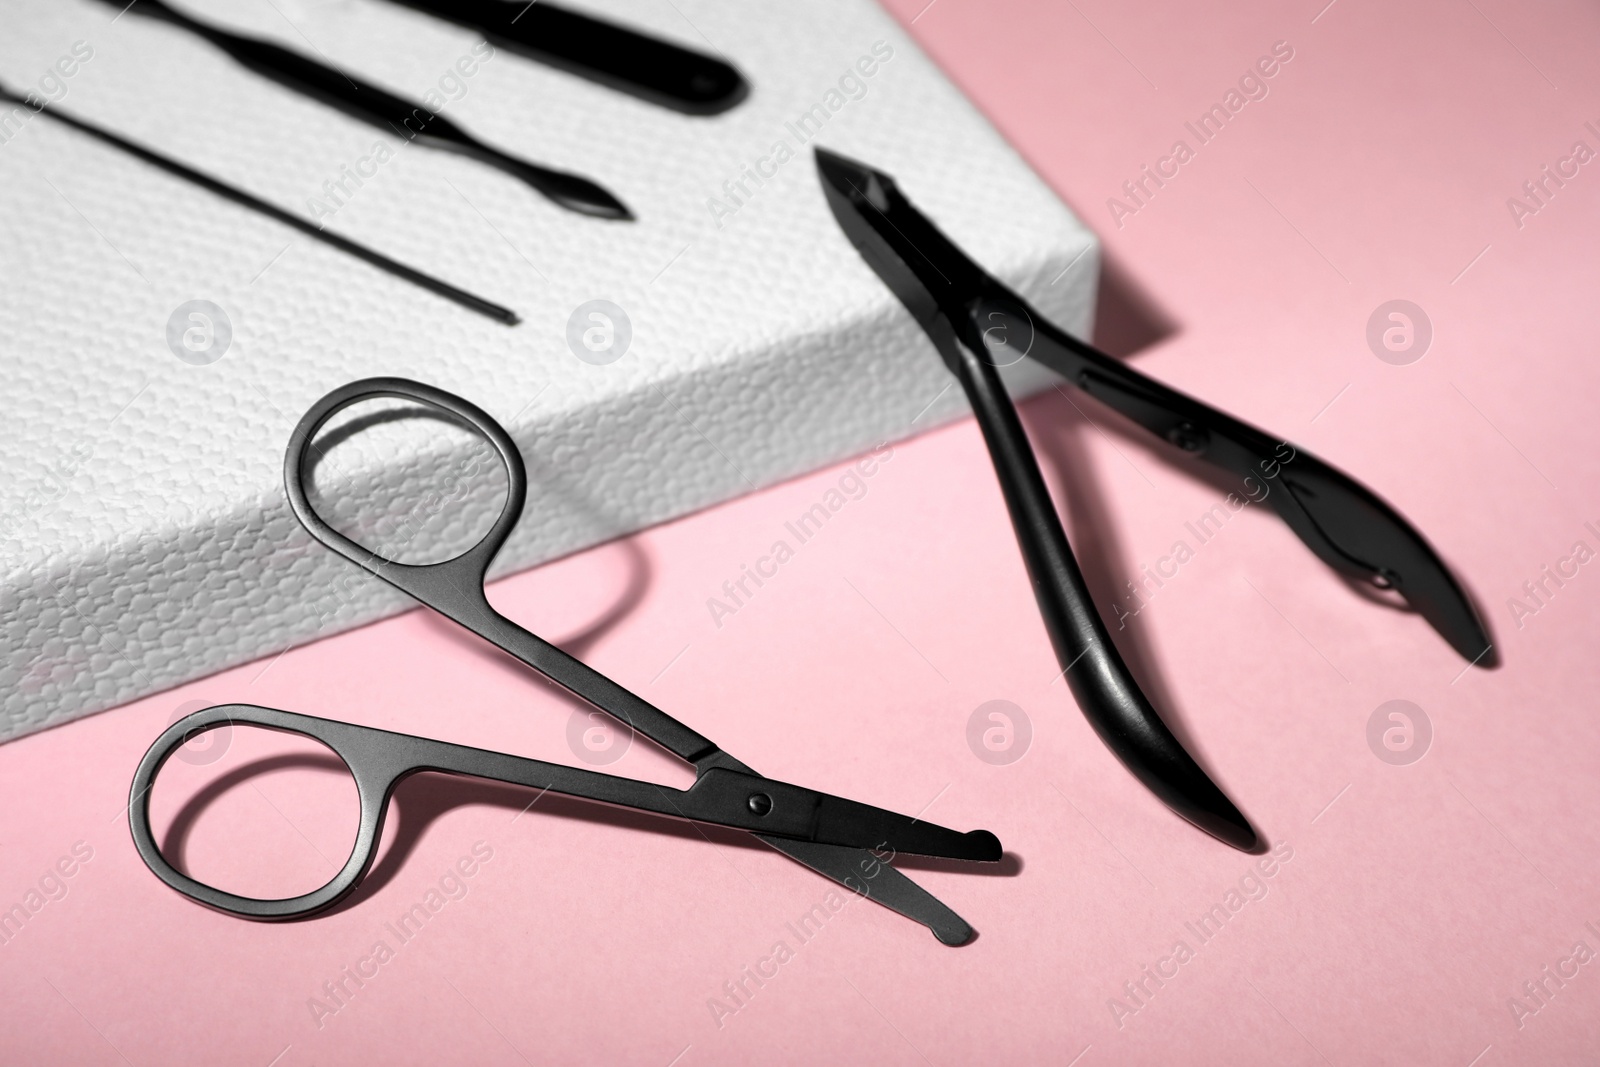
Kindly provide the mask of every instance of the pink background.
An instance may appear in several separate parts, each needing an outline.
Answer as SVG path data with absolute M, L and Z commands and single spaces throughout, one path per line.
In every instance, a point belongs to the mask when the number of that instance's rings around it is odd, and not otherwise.
M 898 445 L 854 499 L 736 614 L 714 625 L 705 602 L 843 476 L 836 468 L 497 584 L 495 603 L 773 776 L 1000 836 L 1017 859 L 997 874 L 912 863 L 906 869 L 982 932 L 956 951 L 886 909 L 853 902 L 804 945 L 785 926 L 823 899 L 830 884 L 739 835 L 622 820 L 524 793 L 418 778 L 401 791 L 388 855 L 356 904 L 313 922 L 268 927 L 194 906 L 153 879 L 133 853 L 122 809 L 134 764 L 157 733 L 190 702 L 263 704 L 568 762 L 569 704 L 449 625 L 415 612 L 0 748 L 0 907 L 20 900 L 74 846 L 93 855 L 0 951 L 5 1062 L 136 1063 L 921 1062 L 1471 1064 L 1591 1062 L 1600 1043 L 1600 961 L 1581 965 L 1535 1014 L 1509 1005 L 1600 930 L 1600 719 L 1595 712 L 1600 565 L 1586 565 L 1535 613 L 1515 619 L 1507 602 L 1600 524 L 1595 307 L 1600 164 L 1591 164 L 1519 228 L 1505 202 L 1600 124 L 1596 11 L 1575 1 L 1531 8 L 1500 1 L 1209 6 L 894 0 L 900 18 L 1105 241 L 1109 266 L 1100 340 L 1150 373 L 1314 450 L 1380 491 L 1426 532 L 1480 600 L 1505 660 L 1494 673 L 1465 667 L 1424 623 L 1352 593 L 1262 509 L 1248 508 L 1194 554 L 1120 637 L 1171 719 L 1286 860 L 1211 941 L 1185 930 L 1257 864 L 1170 816 L 1099 744 L 1059 682 L 986 457 L 970 421 Z M 1024 413 L 1103 604 L 1168 551 L 1221 493 L 1100 409 L 1050 394 Z M 316 871 L 339 846 L 326 783 L 305 772 L 261 775 L 228 801 L 250 847 L 231 869 Z M 1294 56 L 1227 128 L 1119 229 L 1105 204 L 1280 40 Z M 492 853 L 454 899 L 319 1028 L 307 1001 L 353 964 L 481 840 Z M 1367 349 L 1368 315 L 1396 297 L 1425 308 L 1435 336 L 1421 361 L 1393 367 Z M 1394 767 L 1368 749 L 1368 716 L 1394 698 L 1417 703 L 1434 729 L 1423 759 Z M 1032 746 L 1009 766 L 980 762 L 965 738 L 974 708 L 1012 700 L 1031 721 Z M 706 1003 L 783 939 L 795 957 L 719 1027 Z M 1194 956 L 1139 1005 L 1123 992 L 1182 938 Z M 683 770 L 638 743 L 610 771 L 681 783 Z

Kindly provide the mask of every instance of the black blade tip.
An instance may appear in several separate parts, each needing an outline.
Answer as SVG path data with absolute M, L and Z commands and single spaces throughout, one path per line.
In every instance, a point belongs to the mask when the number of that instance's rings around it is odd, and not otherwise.
M 1265 850 L 1265 844 L 1245 817 L 1230 803 L 1227 811 L 1214 810 L 1201 813 L 1184 813 L 1191 822 L 1220 841 L 1248 854 L 1258 854 Z
M 1456 632 L 1448 632 L 1436 620 L 1428 619 L 1436 630 L 1441 633 L 1463 659 L 1467 660 L 1470 666 L 1485 669 L 1494 669 L 1501 665 L 1499 652 L 1475 617 L 1470 617 L 1471 626 L 1459 625 L 1455 628 Z
M 848 157 L 821 147 L 814 147 L 814 156 L 819 173 L 832 184 L 839 185 L 846 179 L 852 176 L 864 179 L 870 172 L 866 166 Z
M 893 185 L 893 180 L 887 175 L 853 159 L 819 147 L 814 149 L 815 160 L 819 175 L 827 186 L 844 195 L 862 197 L 882 210 L 888 207 L 885 190 Z
M 988 830 L 974 830 L 963 835 L 969 850 L 961 858 L 979 862 L 999 862 L 1003 855 L 1003 848 L 997 836 Z

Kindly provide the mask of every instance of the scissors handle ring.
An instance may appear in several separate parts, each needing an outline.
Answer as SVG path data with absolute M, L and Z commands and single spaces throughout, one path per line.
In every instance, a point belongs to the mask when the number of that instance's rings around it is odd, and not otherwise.
M 236 916 L 264 921 L 279 921 L 306 917 L 334 906 L 356 888 L 371 867 L 381 835 L 386 808 L 393 788 L 413 767 L 397 755 L 371 743 L 371 734 L 338 722 L 296 715 L 258 706 L 237 704 L 211 707 L 180 719 L 159 736 L 139 763 L 130 788 L 129 821 L 136 850 L 149 869 L 168 886 L 195 901 Z M 344 764 L 356 782 L 360 809 L 358 830 L 350 856 L 333 878 L 321 887 L 296 897 L 276 899 L 252 898 L 221 890 L 196 880 L 174 867 L 160 851 L 150 821 L 150 793 L 157 774 L 179 747 L 199 733 L 235 724 L 244 724 L 308 737 L 328 747 Z
M 520 452 L 508 433 L 482 409 L 462 398 L 423 383 L 396 377 L 376 377 L 353 382 L 327 393 L 308 410 L 294 429 L 285 455 L 284 482 L 291 507 L 302 524 L 319 542 L 420 600 L 460 620 L 460 610 L 451 610 L 453 604 L 480 610 L 488 607 L 481 592 L 488 568 L 519 519 L 527 496 L 527 475 Z M 429 564 L 405 564 L 387 558 L 359 544 L 333 528 L 311 505 L 304 481 L 315 436 L 336 414 L 357 403 L 381 398 L 401 399 L 439 410 L 488 441 L 497 452 L 508 478 L 507 495 L 499 517 L 479 542 L 451 559 Z
M 620 685 L 495 612 L 483 592 L 487 569 L 520 517 L 527 495 L 527 474 L 518 449 L 507 432 L 481 409 L 461 398 L 431 386 L 401 378 L 371 378 L 335 389 L 313 405 L 295 428 L 285 457 L 285 483 L 291 506 L 299 520 L 317 540 L 417 600 L 464 626 L 557 684 L 697 767 L 709 759 L 730 767 L 734 762 L 710 741 Z M 425 565 L 402 564 L 373 553 L 331 527 L 311 506 L 305 486 L 307 463 L 316 433 L 337 413 L 363 400 L 394 397 L 438 409 L 487 440 L 498 452 L 509 480 L 506 501 L 492 527 L 477 544 L 452 559 Z

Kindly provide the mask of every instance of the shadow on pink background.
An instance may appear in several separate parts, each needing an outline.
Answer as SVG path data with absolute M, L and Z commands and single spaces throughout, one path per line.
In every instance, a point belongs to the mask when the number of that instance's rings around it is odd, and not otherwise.
M 1104 610 L 1185 539 L 1194 552 L 1117 636 L 1167 717 L 1275 847 L 1267 858 L 1236 854 L 1170 816 L 1099 744 L 1059 681 L 980 439 L 968 421 L 898 444 L 855 498 L 738 610 L 715 620 L 706 603 L 844 475 L 832 469 L 496 584 L 494 603 L 770 775 L 959 826 L 993 828 L 1015 857 L 995 873 L 921 862 L 906 869 L 980 929 L 976 943 L 953 951 L 887 910 L 852 902 L 803 940 L 791 927 L 832 885 L 740 835 L 609 813 L 504 788 L 424 776 L 401 789 L 375 876 L 352 901 L 324 919 L 277 926 L 247 923 L 195 906 L 158 883 L 133 854 L 123 810 L 132 769 L 155 734 L 193 703 L 253 702 L 569 763 L 575 704 L 446 623 L 415 612 L 0 747 L 0 908 L 38 893 L 44 904 L 0 945 L 5 1062 L 76 1063 L 1044 1063 L 1547 1064 L 1592 1062 L 1600 1040 L 1598 848 L 1600 570 L 1587 565 L 1534 602 L 1524 588 L 1583 542 L 1600 551 L 1594 352 L 1600 164 L 1588 164 L 1520 221 L 1506 203 L 1583 141 L 1600 150 L 1595 10 L 1572 2 L 1535 10 L 1495 1 L 1142 8 L 1129 4 L 895 0 L 894 12 L 1106 243 L 1101 341 L 1151 374 L 1316 451 L 1386 496 L 1427 533 L 1479 600 L 1504 656 L 1497 672 L 1469 670 L 1422 621 L 1356 596 L 1269 514 L 1247 508 L 1201 544 L 1186 527 L 1223 496 L 1182 458 L 1075 395 L 1045 394 L 1024 413 Z M 335 800 L 313 766 L 286 760 L 228 794 L 231 833 L 194 819 L 186 839 L 223 878 L 309 878 L 341 858 Z M 1141 204 L 1123 191 L 1280 41 L 1292 53 L 1254 98 Z M 1368 349 L 1367 319 L 1394 298 L 1421 306 L 1434 335 L 1422 359 L 1396 366 Z M 1031 724 L 1031 745 L 1014 763 L 991 765 L 968 748 L 968 719 L 989 700 L 1012 701 Z M 1420 707 L 1433 735 L 1422 758 L 1396 766 L 1369 745 L 1368 720 L 1393 699 Z M 682 784 L 684 769 L 639 741 L 605 770 Z M 774 976 L 729 993 L 781 941 L 791 951 Z M 240 740 L 215 769 L 266 757 Z M 394 924 L 432 898 L 426 922 Z

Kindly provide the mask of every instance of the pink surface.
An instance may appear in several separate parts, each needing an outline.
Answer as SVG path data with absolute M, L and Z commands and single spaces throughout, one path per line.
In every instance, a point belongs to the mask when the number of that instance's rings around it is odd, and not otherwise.
M 1054 394 L 1025 413 L 1104 604 L 1185 540 L 1193 553 L 1119 635 L 1172 719 L 1277 849 L 1265 867 L 1183 825 L 1135 782 L 1094 737 L 1059 681 L 978 435 L 967 421 L 897 446 L 853 498 L 738 611 L 715 624 L 706 602 L 844 477 L 841 467 L 500 583 L 490 594 L 503 611 L 550 638 L 574 639 L 620 604 L 624 610 L 573 650 L 766 773 L 957 826 L 993 828 L 1019 860 L 998 875 L 906 865 L 982 933 L 955 951 L 889 911 L 853 901 L 804 943 L 787 926 L 825 898 L 831 884 L 739 835 L 643 826 L 522 793 L 417 779 L 402 790 L 389 855 L 354 907 L 286 927 L 245 923 L 193 905 L 156 882 L 134 855 L 122 810 L 133 767 L 153 737 L 191 703 L 252 702 L 568 762 L 571 705 L 448 625 L 416 612 L 0 748 L 0 904 L 44 902 L 0 949 L 5 1063 L 928 1063 L 1591 1063 L 1600 1042 L 1600 729 L 1595 712 L 1600 571 L 1585 563 L 1539 604 L 1522 587 L 1600 537 L 1595 306 L 1600 169 L 1586 164 L 1535 213 L 1516 219 L 1506 202 L 1581 141 L 1600 149 L 1595 10 L 1575 1 L 1533 9 L 1499 1 L 1205 6 L 897 0 L 895 10 L 1048 179 L 1104 236 L 1112 267 L 1102 339 L 1147 371 L 1314 450 L 1388 496 L 1428 534 L 1479 598 L 1505 658 L 1497 672 L 1469 671 L 1419 619 L 1368 602 L 1337 580 L 1270 514 L 1249 507 L 1202 545 L 1186 527 L 1221 498 L 1177 456 Z M 313 877 L 339 835 L 314 774 L 257 778 L 233 804 L 247 845 L 231 875 L 272 854 Z M 1280 40 L 1294 51 L 1255 100 L 1119 226 L 1107 204 L 1212 104 Z M 1367 317 L 1392 298 L 1425 308 L 1434 338 L 1422 360 L 1396 367 L 1367 348 Z M 1031 748 L 1006 766 L 978 760 L 966 741 L 969 716 L 989 700 L 1013 701 L 1032 723 Z M 1397 698 L 1423 708 L 1434 736 L 1420 761 L 1391 766 L 1368 748 L 1368 718 Z M 731 1015 L 707 1006 L 782 941 L 794 955 Z M 683 771 L 638 743 L 610 771 L 681 782 Z M 444 905 L 404 943 L 385 926 L 442 885 Z M 377 971 L 339 1007 L 322 989 L 348 967 Z M 1217 904 L 1237 909 L 1204 941 L 1189 926 Z M 508 418 L 520 398 L 476 398 Z

